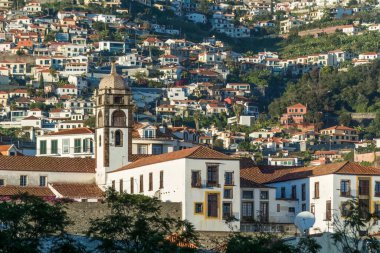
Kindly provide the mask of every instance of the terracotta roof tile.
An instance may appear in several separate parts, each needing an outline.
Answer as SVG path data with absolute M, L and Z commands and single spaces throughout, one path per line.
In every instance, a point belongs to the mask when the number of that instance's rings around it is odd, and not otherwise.
M 134 162 L 143 158 L 145 158 L 153 156 L 154 155 L 148 154 L 133 154 L 129 157 L 129 161 L 132 162 Z
M 55 197 L 54 193 L 47 187 L 43 187 L 35 186 L 37 187 L 29 186 L 25 187 L 19 186 L 6 185 L 8 186 L 4 186 L 0 187 L 0 196 L 11 196 L 24 193 L 28 193 L 28 194 L 40 197 Z
M 75 184 L 55 183 L 50 183 L 51 187 L 64 197 L 69 198 L 103 198 L 104 196 L 104 192 L 95 184 L 78 184 L 80 183 Z
M 69 129 L 61 130 L 57 132 L 52 132 L 47 135 L 64 135 L 81 134 L 92 134 L 95 132 L 92 129 L 88 128 L 72 128 L 74 129 Z
M 95 159 L 89 158 L 68 158 L 46 157 L 19 156 L 0 156 L 0 170 L 15 171 L 35 171 L 58 172 L 88 173 L 95 173 Z
M 197 159 L 208 159 L 233 160 L 237 159 L 214 150 L 203 146 L 198 146 L 191 148 L 182 150 L 163 154 L 149 157 L 138 160 L 123 167 L 112 172 L 111 173 L 140 167 L 154 164 L 168 161 L 180 159 L 184 158 Z
M 283 167 L 281 168 L 269 166 L 265 167 L 261 167 L 241 168 L 240 172 L 242 177 L 247 178 L 257 183 L 262 183 L 260 184 L 269 183 L 287 181 L 316 176 L 319 176 L 331 174 L 338 174 L 361 175 L 380 175 L 380 168 L 365 166 L 363 166 L 357 163 L 349 162 L 341 162 L 339 163 L 334 163 L 316 166 L 304 167 L 291 167 L 293 168 Z

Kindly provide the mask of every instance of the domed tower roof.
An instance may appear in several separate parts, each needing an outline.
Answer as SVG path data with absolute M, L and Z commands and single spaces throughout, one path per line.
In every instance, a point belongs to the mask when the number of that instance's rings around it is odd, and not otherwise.
M 111 74 L 101 79 L 99 86 L 99 90 L 106 89 L 129 89 L 129 87 L 127 83 L 124 79 L 123 77 L 118 74 L 117 75 L 115 63 L 112 63 L 111 68 Z

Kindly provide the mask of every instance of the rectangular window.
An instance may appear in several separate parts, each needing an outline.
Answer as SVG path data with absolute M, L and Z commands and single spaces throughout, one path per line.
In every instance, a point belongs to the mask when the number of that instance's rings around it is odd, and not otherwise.
M 207 199 L 207 205 L 208 203 L 207 210 L 207 216 L 210 217 L 218 217 L 218 194 L 214 193 L 210 193 L 212 194 L 208 194 Z
M 158 144 L 153 144 L 152 147 L 152 154 L 155 155 L 162 154 L 163 152 L 163 146 Z
M 154 138 L 154 130 L 150 129 L 146 130 L 144 132 L 144 138 Z
M 120 179 L 119 182 L 119 192 L 122 193 L 124 192 L 123 185 L 123 179 Z
M 89 147 L 88 143 L 89 139 L 83 139 L 83 153 L 87 153 L 89 150 L 89 148 L 88 145 Z
M 359 180 L 359 195 L 361 195 L 368 196 L 369 194 L 369 180 Z
M 218 186 L 219 181 L 218 178 L 218 166 L 208 166 L 207 169 L 207 186 Z
M 297 198 L 297 190 L 296 185 L 293 185 L 292 187 L 291 198 L 294 200 L 298 199 Z
M 63 139 L 62 142 L 62 150 L 63 154 L 69 154 L 70 150 L 69 146 L 70 140 L 68 139 Z
M 115 180 L 112 180 L 112 182 L 111 186 L 114 191 L 115 189 Z
M 46 140 L 40 140 L 40 154 L 46 154 L 47 153 L 46 148 Z
M 27 176 L 25 175 L 21 175 L 20 178 L 20 186 L 27 186 Z
M 315 182 L 314 185 L 314 197 L 315 199 L 319 199 L 319 182 Z
M 191 184 L 192 187 L 197 187 L 197 188 L 201 187 L 201 171 L 192 171 Z
M 153 189 L 153 173 L 149 173 L 149 191 L 152 191 Z
M 380 197 L 380 182 L 378 181 L 376 181 L 375 184 L 375 195 L 376 197 Z
M 162 189 L 164 188 L 164 171 L 160 171 L 160 179 L 159 188 Z
M 280 204 L 277 204 L 277 212 L 280 212 L 281 211 L 281 207 Z
M 347 202 L 342 202 L 341 205 L 341 213 L 343 217 L 345 217 L 349 216 L 350 212 L 350 204 Z
M 326 202 L 326 220 L 329 221 L 331 220 L 331 201 L 329 200 L 327 201 Z
M 0 179 L 0 187 L 3 186 L 5 186 L 5 180 L 4 179 Z
M 285 187 L 281 187 L 281 198 L 284 199 L 286 198 L 286 188 Z
M 269 192 L 267 191 L 261 191 L 260 194 L 260 199 L 265 200 L 269 199 Z
M 222 206 L 223 210 L 223 219 L 228 219 L 226 218 L 232 217 L 232 203 L 230 202 L 223 202 Z
M 130 179 L 130 194 L 134 194 L 134 179 L 132 176 Z
M 242 193 L 243 199 L 253 199 L 254 197 L 253 191 L 243 191 Z
M 301 200 L 304 201 L 306 200 L 306 184 L 302 184 L 301 187 Z
M 148 149 L 147 145 L 138 145 L 138 154 L 148 154 Z
M 80 153 L 81 151 L 81 139 L 74 139 L 74 153 Z
M 51 154 L 58 154 L 58 140 L 51 140 Z
M 263 222 L 268 222 L 269 220 L 269 203 L 267 202 L 260 202 L 260 221 Z
M 302 207 L 302 211 L 306 211 L 306 204 L 302 204 L 302 205 L 301 209 Z
M 40 176 L 40 179 L 39 186 L 43 187 L 47 186 L 47 177 L 45 176 Z
M 289 207 L 288 212 L 291 213 L 295 213 L 295 208 L 293 207 Z
M 379 203 L 375 203 L 374 208 L 374 215 L 378 218 L 380 218 L 380 204 Z
M 350 181 L 348 180 L 341 180 L 340 185 L 340 195 L 343 197 L 349 197 L 350 195 Z
M 224 189 L 224 198 L 227 199 L 232 199 L 233 197 L 233 189 Z
M 311 204 L 311 211 L 310 209 L 311 213 L 315 215 L 315 204 Z
M 241 211 L 242 215 L 242 219 L 244 220 L 248 220 L 253 219 L 253 213 L 254 215 L 253 208 L 253 202 L 242 202 L 242 209 Z
M 140 179 L 139 190 L 141 194 L 144 190 L 143 185 L 143 175 L 140 175 Z
M 234 173 L 232 172 L 225 172 L 225 185 L 229 185 L 230 186 L 234 185 Z
M 194 208 L 194 213 L 197 214 L 203 214 L 203 203 L 195 203 Z

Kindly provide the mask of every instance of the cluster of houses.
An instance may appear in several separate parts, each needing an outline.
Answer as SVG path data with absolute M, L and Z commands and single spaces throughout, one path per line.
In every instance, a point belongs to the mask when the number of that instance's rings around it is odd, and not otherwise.
M 51 132 L 37 137 L 37 156 L 27 156 L 20 153 L 14 145 L 0 145 L 0 196 L 8 197 L 21 192 L 27 192 L 47 199 L 56 198 L 70 198 L 76 201 L 87 202 L 96 202 L 103 198 L 103 190 L 110 187 L 117 191 L 156 197 L 162 201 L 181 202 L 181 216 L 194 224 L 196 230 L 207 231 L 228 231 L 232 226 L 242 231 L 256 231 L 264 229 L 269 231 L 294 233 L 294 218 L 300 211 L 309 211 L 315 214 L 316 222 L 308 232 L 312 234 L 333 230 L 332 224 L 334 217 L 345 218 L 347 206 L 345 202 L 353 197 L 358 197 L 361 208 L 379 215 L 380 179 L 380 169 L 351 162 L 339 162 L 306 167 L 277 164 L 273 166 L 259 166 L 250 158 L 241 158 L 222 153 L 201 142 L 201 138 L 195 130 L 180 128 L 165 128 L 138 123 L 133 120 L 132 91 L 125 79 L 117 73 L 114 64 L 110 74 L 102 79 L 94 96 L 95 129 L 80 127 Z M 298 104 L 289 108 L 283 116 L 286 124 L 303 124 L 302 118 L 308 108 Z M 355 133 L 351 129 L 343 127 L 335 127 L 322 130 L 321 134 L 328 136 L 349 136 L 353 142 Z M 320 157 L 333 156 L 333 152 L 315 153 Z M 231 223 L 225 223 L 232 217 L 237 218 Z M 257 221 L 264 225 L 257 226 Z M 336 138 L 342 140 L 347 138 Z

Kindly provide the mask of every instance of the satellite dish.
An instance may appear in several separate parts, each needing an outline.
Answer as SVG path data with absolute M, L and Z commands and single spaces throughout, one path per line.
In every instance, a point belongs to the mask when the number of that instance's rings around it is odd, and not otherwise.
M 305 230 L 309 229 L 310 228 L 314 225 L 315 221 L 315 217 L 311 212 L 303 211 L 305 212 L 300 212 L 295 218 L 294 223 L 302 234 L 304 234 Z

